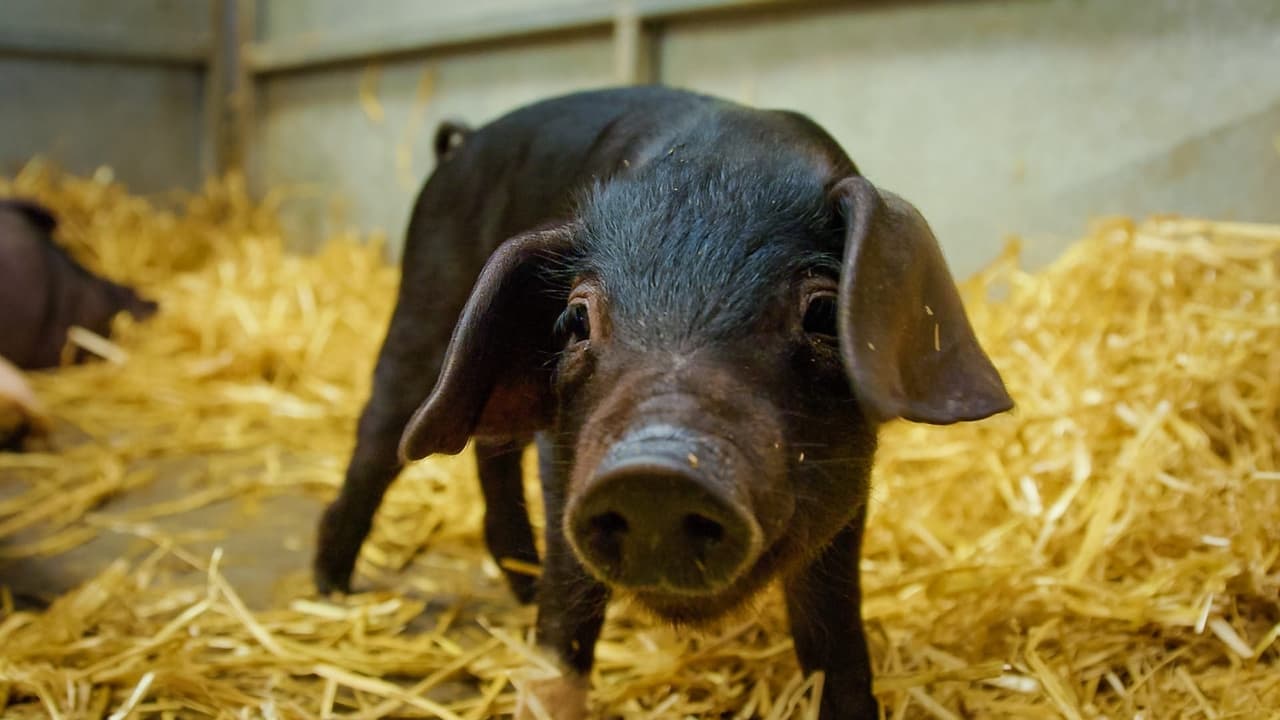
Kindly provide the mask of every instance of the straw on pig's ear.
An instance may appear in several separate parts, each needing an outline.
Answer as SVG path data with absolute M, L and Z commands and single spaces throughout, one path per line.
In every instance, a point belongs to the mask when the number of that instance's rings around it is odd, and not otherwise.
M 977 340 L 937 241 L 925 220 L 912 205 L 894 194 L 878 190 L 866 179 L 856 175 L 841 181 L 831 191 L 845 222 L 845 245 L 838 300 L 838 324 L 842 359 L 856 395 L 868 416 L 880 422 L 900 418 L 934 425 L 981 419 L 1009 409 L 1014 405 L 998 373 Z

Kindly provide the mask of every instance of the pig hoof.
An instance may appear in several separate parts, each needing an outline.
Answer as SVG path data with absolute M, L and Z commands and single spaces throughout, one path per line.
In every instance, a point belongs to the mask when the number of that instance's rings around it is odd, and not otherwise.
M 351 594 L 351 579 L 356 559 L 363 537 L 353 538 L 347 530 L 349 525 L 342 516 L 342 509 L 337 501 L 326 508 L 320 523 L 317 541 L 317 548 L 313 563 L 313 580 L 318 593 L 323 596 L 335 594 Z
M 515 720 L 539 720 L 546 717 L 552 720 L 585 720 L 588 716 L 587 697 L 588 693 L 587 680 L 572 676 L 559 676 L 553 678 L 528 681 L 518 694 Z
M 317 568 L 314 573 L 313 580 L 318 594 L 322 596 L 329 596 L 337 594 L 341 595 L 350 594 L 350 585 L 349 581 L 344 582 L 328 576 L 323 569 Z
M 313 580 L 318 594 L 325 596 L 336 594 L 351 594 L 351 569 L 343 570 L 341 559 L 335 563 L 331 553 L 324 552 L 323 545 L 321 551 L 317 552 L 313 567 Z

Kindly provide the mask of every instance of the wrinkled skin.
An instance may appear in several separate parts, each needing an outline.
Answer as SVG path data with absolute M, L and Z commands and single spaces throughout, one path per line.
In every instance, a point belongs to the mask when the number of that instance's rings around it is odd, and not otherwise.
M 759 524 L 763 538 L 746 567 L 713 592 L 667 594 L 659 587 L 628 588 L 642 603 L 660 615 L 679 623 L 714 619 L 751 598 L 773 575 L 813 556 L 865 503 L 866 484 L 849 480 L 866 474 L 876 437 L 850 394 L 833 338 L 808 336 L 800 326 L 802 314 L 780 312 L 803 303 L 793 292 L 772 299 L 776 307 L 740 340 L 685 351 L 671 348 L 643 350 L 617 336 L 602 333 L 563 354 L 556 380 L 563 409 L 557 437 L 571 438 L 575 451 L 564 494 L 580 498 L 590 487 L 600 464 L 634 428 L 671 428 L 678 455 L 693 456 L 697 471 L 714 476 L 705 482 L 733 487 L 732 500 Z M 593 574 L 608 582 L 609 573 L 589 564 Z M 648 498 L 664 513 L 663 496 Z
M 585 684 L 609 597 L 626 593 L 673 624 L 702 624 L 734 610 L 775 577 L 783 583 L 797 656 L 804 670 L 825 672 L 822 718 L 875 718 L 871 665 L 860 616 L 857 564 L 877 427 L 894 417 L 941 424 L 983 418 L 1012 406 L 998 375 L 977 343 L 933 235 L 911 205 L 865 181 L 839 147 L 809 120 L 791 113 L 760 111 L 674 90 L 639 88 L 574 95 L 525 108 L 471 133 L 442 128 L 436 144 L 442 162 L 419 198 L 407 240 L 401 290 L 342 492 L 322 521 L 315 573 L 320 590 L 347 589 L 355 557 L 383 493 L 406 459 L 460 451 L 474 438 L 486 504 L 485 537 L 495 558 L 537 559 L 520 486 L 518 449 L 537 435 L 547 527 L 546 556 L 538 587 L 538 641 L 565 671 L 563 680 L 540 684 L 558 717 L 584 716 Z M 518 598 L 531 599 L 536 589 L 529 577 L 507 572 Z

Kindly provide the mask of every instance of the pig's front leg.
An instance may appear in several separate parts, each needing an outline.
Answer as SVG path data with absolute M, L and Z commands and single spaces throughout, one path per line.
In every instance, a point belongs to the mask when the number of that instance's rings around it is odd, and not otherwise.
M 588 574 L 578 561 L 563 534 L 564 499 L 557 488 L 543 493 L 546 510 L 546 556 L 538 586 L 537 645 L 561 671 L 560 676 L 533 681 L 525 687 L 517 707 L 516 720 L 531 720 L 536 717 L 529 706 L 535 699 L 554 720 L 580 720 L 588 717 L 587 698 L 595 648 L 604 620 L 609 596 L 608 589 Z M 564 487 L 547 475 L 555 472 L 548 446 L 540 441 L 539 450 L 543 482 Z
M 786 586 L 787 609 L 797 657 L 805 672 L 821 671 L 825 674 L 820 716 L 821 720 L 874 720 L 879 717 L 878 706 L 872 692 L 872 673 L 861 616 L 858 562 L 865 515 L 864 508 L 851 523 L 838 533 L 829 546 L 807 567 L 788 580 Z
M 534 599 L 536 591 L 536 579 L 521 569 L 504 566 L 503 560 L 513 560 L 530 565 L 537 565 L 539 560 L 525 498 L 521 462 L 524 447 L 527 441 L 514 441 L 506 443 L 477 440 L 475 446 L 477 468 L 485 503 L 484 532 L 486 543 L 494 560 L 499 564 L 511 589 L 521 604 L 527 604 Z

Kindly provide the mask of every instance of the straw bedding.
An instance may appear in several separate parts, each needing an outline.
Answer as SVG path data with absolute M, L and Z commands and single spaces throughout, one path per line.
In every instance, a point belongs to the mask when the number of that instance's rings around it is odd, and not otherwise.
M 118 561 L 44 610 L 18 610 L 0 595 L 0 711 L 6 717 L 221 717 L 414 716 L 478 719 L 511 711 L 517 687 L 547 667 L 529 648 L 532 609 L 474 603 L 477 591 L 498 597 L 503 590 L 481 547 L 475 470 L 465 456 L 420 462 L 394 487 L 360 566 L 367 586 L 386 588 L 401 573 L 410 589 L 322 601 L 303 584 L 267 611 L 250 611 L 224 576 L 220 556 L 191 553 L 185 536 L 160 533 L 153 521 L 230 497 L 281 494 L 331 496 L 337 487 L 397 279 L 378 246 L 339 236 L 313 257 L 290 255 L 275 228 L 274 197 L 252 204 L 235 180 L 212 183 L 166 212 L 109 181 L 62 176 L 35 162 L 0 190 L 40 197 L 65 218 L 60 239 L 92 268 L 138 285 L 161 302 L 162 312 L 144 326 L 121 325 L 111 343 L 84 337 L 107 361 L 34 376 L 34 385 L 60 426 L 88 436 L 51 454 L 0 455 L 0 476 L 13 491 L 0 500 L 0 561 L 57 555 L 103 532 L 145 537 L 149 550 Z M 1280 227 L 1169 219 L 1103 221 L 1050 267 L 1033 275 L 1019 270 L 1015 247 L 965 287 L 971 317 L 1018 403 L 1016 412 L 986 422 L 942 429 L 900 424 L 887 429 L 878 461 L 862 574 L 879 698 L 892 717 L 1275 717 L 1280 696 Z M 776 596 L 768 595 L 752 611 L 704 634 L 673 633 L 627 607 L 614 608 L 599 648 L 592 700 L 596 712 L 625 717 L 815 717 L 821 677 L 800 677 Z M 102 501 L 166 479 L 147 461 L 204 457 L 183 500 L 114 514 L 99 509 Z

